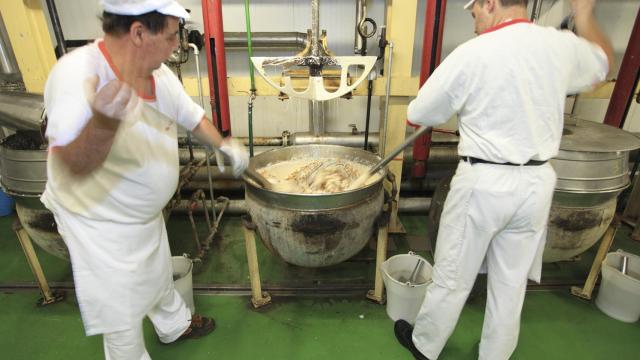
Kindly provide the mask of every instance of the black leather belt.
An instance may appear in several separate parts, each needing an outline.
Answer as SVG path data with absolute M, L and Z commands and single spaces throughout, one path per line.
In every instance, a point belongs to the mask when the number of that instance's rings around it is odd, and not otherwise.
M 547 161 L 531 160 L 524 164 L 506 163 L 498 163 L 485 160 L 473 157 L 467 156 L 462 156 L 461 159 L 462 160 L 471 164 L 479 163 L 499 165 L 520 166 L 522 165 L 527 166 L 539 166 L 547 163 Z

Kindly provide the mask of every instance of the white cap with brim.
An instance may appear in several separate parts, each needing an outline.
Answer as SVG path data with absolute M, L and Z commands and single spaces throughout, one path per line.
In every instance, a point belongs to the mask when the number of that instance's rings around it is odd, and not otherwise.
M 164 15 L 172 16 L 185 19 L 189 19 L 190 17 L 189 13 L 177 1 L 171 0 L 102 0 L 100 1 L 104 11 L 112 14 L 121 15 L 135 16 L 151 12 L 156 11 Z
M 472 0 L 470 1 L 465 5 L 464 5 L 463 9 L 467 10 L 468 9 L 471 7 L 472 7 L 476 0 Z

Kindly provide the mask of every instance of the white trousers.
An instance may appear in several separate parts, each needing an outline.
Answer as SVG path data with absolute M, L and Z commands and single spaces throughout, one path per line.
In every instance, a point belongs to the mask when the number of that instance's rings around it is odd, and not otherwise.
M 424 355 L 433 360 L 437 359 L 454 329 L 480 269 L 484 261 L 488 272 L 487 298 L 479 358 L 491 360 L 506 360 L 511 356 L 517 344 L 521 314 L 529 271 L 541 261 L 541 249 L 546 238 L 546 227 L 556 179 L 555 173 L 549 164 L 538 166 L 516 166 L 485 164 L 472 164 L 461 162 L 452 181 L 450 191 L 446 200 L 441 218 L 436 247 L 433 283 L 428 286 L 426 295 L 416 320 L 413 335 L 414 344 Z
M 172 284 L 167 290 L 165 295 L 152 308 L 147 315 L 153 323 L 155 330 L 161 342 L 168 343 L 175 341 L 190 325 L 191 315 L 190 311 L 181 297 Z M 125 330 L 103 334 L 104 351 L 106 360 L 147 360 L 151 359 L 144 345 L 142 321 L 136 327 Z

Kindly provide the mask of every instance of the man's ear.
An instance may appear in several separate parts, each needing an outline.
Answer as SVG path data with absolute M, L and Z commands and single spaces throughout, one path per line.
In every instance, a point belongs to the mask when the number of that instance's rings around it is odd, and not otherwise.
M 133 43 L 137 46 L 141 46 L 142 44 L 143 37 L 144 31 L 144 27 L 141 22 L 135 21 L 130 27 L 129 31 L 129 35 Z

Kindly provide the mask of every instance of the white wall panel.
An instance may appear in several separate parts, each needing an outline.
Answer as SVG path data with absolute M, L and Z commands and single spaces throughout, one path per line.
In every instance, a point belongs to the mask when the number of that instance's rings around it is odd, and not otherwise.
M 305 32 L 311 23 L 310 0 L 253 0 L 251 4 L 251 19 L 253 32 L 274 32 L 287 31 Z M 308 105 L 302 100 L 287 100 L 283 102 L 274 98 L 257 97 L 254 123 L 256 136 L 278 136 L 284 130 L 305 132 L 308 128 Z M 353 55 L 355 0 L 320 0 L 320 27 L 327 30 L 329 48 L 339 55 Z M 631 28 L 640 4 L 638 0 L 604 0 L 597 3 L 596 16 L 612 42 L 617 56 L 612 77 L 616 74 L 628 42 Z M 55 0 L 65 37 L 70 40 L 98 38 L 102 35 L 99 18 L 101 11 L 97 0 Z M 443 43 L 443 58 L 461 43 L 474 37 L 472 19 L 468 11 L 461 9 L 467 0 L 448 0 Z M 354 123 L 363 131 L 366 97 L 360 97 L 350 100 L 339 99 L 327 106 L 327 131 L 349 131 L 347 124 Z M 224 30 L 228 32 L 245 32 L 244 0 L 223 0 Z M 569 0 L 545 0 L 542 5 L 541 25 L 557 26 L 569 10 Z M 609 100 L 583 99 L 576 105 L 576 115 L 594 121 L 602 122 Z M 246 97 L 231 97 L 232 130 L 239 136 L 246 136 Z M 414 52 L 413 75 L 419 75 L 426 0 L 420 0 L 418 4 Z M 249 66 L 245 49 L 233 50 L 227 49 L 228 76 L 247 76 Z M 202 21 L 201 0 L 178 0 L 182 5 L 191 10 L 192 18 L 189 23 L 191 27 L 203 32 Z M 380 28 L 384 23 L 385 0 L 368 0 L 368 16 L 374 18 Z M 635 131 L 640 131 L 640 111 L 634 104 L 624 127 Z M 379 99 L 373 98 L 371 131 L 377 131 L 380 117 Z M 282 56 L 295 54 L 295 50 L 258 50 L 253 51 L 256 56 Z M 195 64 L 191 61 L 183 66 L 183 76 L 195 76 Z M 368 40 L 370 55 L 377 55 L 377 38 Z M 206 61 L 203 53 L 200 60 L 201 69 L 206 70 Z M 456 126 L 454 120 L 448 126 Z

